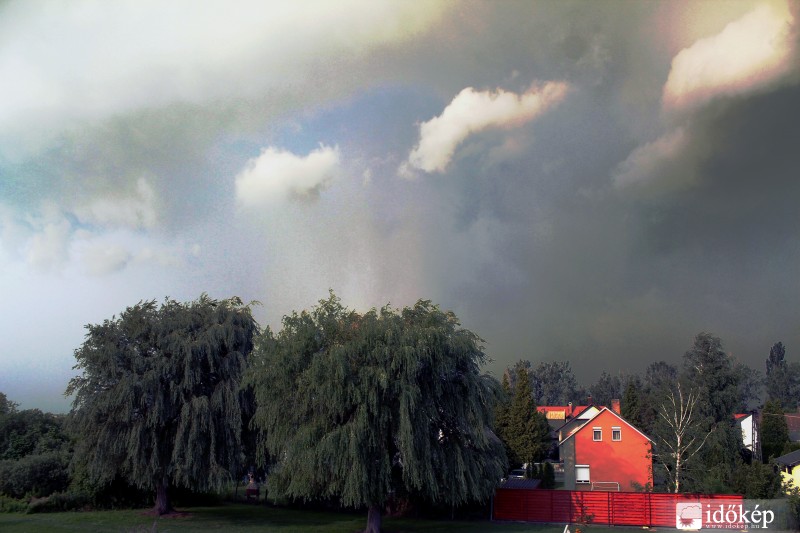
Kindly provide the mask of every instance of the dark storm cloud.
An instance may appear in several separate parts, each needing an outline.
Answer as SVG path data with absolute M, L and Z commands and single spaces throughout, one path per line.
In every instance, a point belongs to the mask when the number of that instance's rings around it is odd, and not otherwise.
M 640 213 L 647 225 L 645 230 L 648 241 L 656 248 L 665 249 L 702 246 L 710 251 L 723 251 L 727 256 L 737 251 L 773 249 L 796 239 L 797 217 L 796 209 L 800 186 L 797 176 L 800 160 L 797 142 L 800 137 L 800 87 L 791 86 L 767 93 L 720 103 L 697 116 L 691 130 L 691 146 L 682 155 L 681 165 L 695 176 L 694 182 L 678 192 L 643 202 L 648 210 Z
M 81 61 L 71 64 L 78 74 L 62 78 L 60 67 L 74 57 L 92 57 L 96 47 L 70 47 L 68 26 L 61 36 L 64 54 L 24 55 L 68 96 L 98 95 L 76 107 L 65 98 L 57 108 L 14 123 L 34 140 L 0 135 L 0 221 L 4 246 L 19 249 L 18 257 L 0 255 L 22 285 L 43 291 L 34 305 L 68 309 L 73 299 L 85 303 L 80 322 L 98 321 L 143 297 L 193 298 L 203 290 L 220 299 L 233 295 L 265 302 L 255 313 L 262 324 L 279 328 L 281 315 L 311 306 L 332 287 L 347 305 L 361 309 L 388 303 L 404 307 L 423 297 L 455 311 L 466 326 L 485 338 L 496 375 L 518 359 L 570 361 L 583 383 L 593 382 L 601 372 L 641 371 L 653 360 L 678 361 L 698 331 L 711 330 L 755 367 L 777 339 L 800 350 L 796 331 L 798 286 L 797 202 L 797 89 L 788 75 L 774 83 L 711 95 L 702 105 L 665 109 L 661 96 L 675 56 L 753 9 L 754 3 L 524 2 L 425 3 L 427 16 L 414 4 L 370 4 L 371 25 L 330 7 L 338 26 L 311 27 L 302 7 L 286 8 L 289 20 L 268 32 L 262 26 L 277 20 L 270 7 L 253 4 L 253 16 L 193 18 L 184 35 L 152 28 L 161 40 L 121 44 L 101 31 L 95 40 L 131 57 L 120 72 L 113 61 L 85 76 Z M 570 87 L 564 99 L 531 121 L 489 121 L 493 127 L 473 128 L 456 145 L 444 172 L 420 172 L 413 181 L 399 177 L 396 171 L 420 142 L 420 125 L 442 115 L 460 92 L 519 95 L 548 81 Z M 337 171 L 311 203 L 289 196 L 265 201 L 246 212 L 236 204 L 236 178 L 259 154 L 276 152 L 302 160 L 321 145 L 337 149 Z M 52 273 L 47 286 L 27 271 L 32 244 L 64 261 L 66 274 Z M 28 17 L 18 20 L 8 53 L 35 49 L 25 22 L 40 15 L 15 3 Z M 113 274 L 91 280 L 71 263 L 84 257 Z M 175 42 L 187 43 L 167 66 L 153 64 L 151 50 L 174 51 Z M 38 348 L 40 358 L 59 349 L 68 370 L 77 339 L 60 348 Z M 142 21 L 159 20 L 157 2 L 131 9 Z M 143 262 L 159 245 L 182 261 Z M 290 178 L 278 171 L 263 174 L 261 185 Z M 35 108 L 42 102 L 23 91 L 10 93 Z M 252 39 L 209 39 L 209 35 L 241 35 Z M 8 104 L 12 119 L 26 107 Z M 110 29 L 127 23 L 113 14 Z M 110 16 L 98 3 L 97 20 Z
M 568 359 L 576 363 L 580 379 L 590 382 L 602 371 L 641 371 L 652 360 L 678 361 L 695 333 L 708 329 L 721 336 L 733 353 L 756 369 L 762 367 L 764 352 L 776 340 L 797 344 L 797 274 L 800 259 L 797 236 L 798 162 L 797 86 L 786 86 L 716 101 L 684 120 L 686 142 L 652 168 L 651 180 L 672 180 L 673 185 L 640 191 L 613 188 L 614 173 L 633 147 L 632 138 L 638 126 L 624 123 L 618 94 L 611 90 L 627 84 L 611 76 L 598 76 L 605 85 L 592 92 L 581 85 L 562 108 L 514 137 L 524 144 L 524 154 L 496 161 L 485 155 L 502 147 L 509 135 L 502 133 L 484 135 L 463 147 L 437 199 L 452 209 L 451 230 L 463 236 L 474 232 L 472 261 L 441 261 L 447 268 L 427 268 L 443 300 L 463 311 L 466 324 L 479 324 L 498 369 L 519 359 Z M 455 256 L 447 229 L 438 227 L 428 238 L 438 244 L 430 253 Z M 642 98 L 655 110 L 660 93 L 658 79 L 645 71 Z M 604 72 L 630 72 L 629 58 L 609 55 Z M 489 220 L 492 237 L 483 241 L 478 236 Z M 596 37 L 614 50 L 613 37 Z M 572 43 L 574 55 L 583 44 L 579 38 Z
M 452 175 L 436 179 L 437 195 L 427 197 L 453 212 L 446 225 L 433 224 L 431 254 L 454 256 L 454 260 L 441 259 L 446 268 L 427 268 L 428 275 L 436 277 L 437 293 L 447 305 L 463 310 L 465 323 L 475 326 L 488 342 L 489 352 L 501 368 L 523 357 L 535 360 L 563 358 L 582 363 L 598 357 L 591 367 L 599 369 L 606 363 L 610 368 L 631 354 L 605 354 L 591 338 L 608 308 L 625 307 L 620 301 L 630 296 L 625 280 L 631 233 L 618 200 L 608 189 L 608 175 L 629 149 L 624 130 L 597 97 L 577 90 L 562 106 L 529 128 L 511 135 L 505 132 L 484 135 L 469 142 L 455 162 Z M 495 159 L 485 156 L 509 143 L 510 136 L 523 147 L 511 157 Z M 462 236 L 468 242 L 453 242 L 453 234 Z M 480 238 L 484 231 L 491 231 L 490 238 Z M 472 254 L 463 254 L 462 246 L 472 250 Z M 602 150 L 590 148 L 602 141 Z
M 800 89 L 794 85 L 755 95 L 721 102 L 696 116 L 691 129 L 691 147 L 682 153 L 680 165 L 694 174 L 693 182 L 680 190 L 647 199 L 631 200 L 629 210 L 632 221 L 639 229 L 631 248 L 647 267 L 639 270 L 634 283 L 644 283 L 645 279 L 668 292 L 697 324 L 696 330 L 714 328 L 747 363 L 761 367 L 767 346 L 778 340 L 794 345 L 798 344 L 797 322 L 800 317 L 796 306 L 800 293 L 796 274 L 800 265 L 797 206 L 800 201 L 800 182 L 797 178 L 800 160 L 796 139 L 800 138 L 800 125 L 795 118 L 800 110 Z

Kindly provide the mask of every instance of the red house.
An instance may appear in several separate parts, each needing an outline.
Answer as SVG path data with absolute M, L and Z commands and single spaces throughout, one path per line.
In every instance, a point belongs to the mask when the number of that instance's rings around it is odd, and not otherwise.
M 614 402 L 615 411 L 604 407 L 591 406 L 579 413 L 559 430 L 559 453 L 564 465 L 564 488 L 573 490 L 583 488 L 591 489 L 628 491 L 641 490 L 652 484 L 652 440 L 622 418 L 618 412 L 618 403 Z

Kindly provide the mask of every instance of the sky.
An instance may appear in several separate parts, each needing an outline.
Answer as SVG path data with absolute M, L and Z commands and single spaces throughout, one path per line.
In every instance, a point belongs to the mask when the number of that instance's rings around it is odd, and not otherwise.
M 800 3 L 782 1 L 598 2 L 502 1 L 320 1 L 282 2 L 194 0 L 46 1 L 0 1 L 0 390 L 23 407 L 66 413 L 70 400 L 63 396 L 88 324 L 100 323 L 142 300 L 239 297 L 262 302 L 253 312 L 262 327 L 280 328 L 281 316 L 313 306 L 333 289 L 346 306 L 362 311 L 388 304 L 401 308 L 424 298 L 456 313 L 463 325 L 484 338 L 488 370 L 497 376 L 516 360 L 569 360 L 579 381 L 589 386 L 602 373 L 641 373 L 652 360 L 678 364 L 697 332 L 712 332 L 736 359 L 762 372 L 772 343 L 783 341 L 789 360 L 800 360 L 800 46 L 798 35 Z

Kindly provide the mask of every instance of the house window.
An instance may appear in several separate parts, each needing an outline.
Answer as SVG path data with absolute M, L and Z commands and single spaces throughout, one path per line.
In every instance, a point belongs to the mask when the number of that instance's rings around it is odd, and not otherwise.
M 602 441 L 602 429 L 600 428 L 593 428 L 593 440 L 596 441 Z
M 619 427 L 613 427 L 612 430 L 612 441 L 621 441 L 621 428 Z
M 590 483 L 590 465 L 576 465 L 575 468 L 576 479 L 576 483 L 586 483 L 586 484 Z

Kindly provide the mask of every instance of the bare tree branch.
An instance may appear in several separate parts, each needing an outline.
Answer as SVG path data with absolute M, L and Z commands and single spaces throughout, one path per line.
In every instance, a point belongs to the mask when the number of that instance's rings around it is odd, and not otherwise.
M 677 397 L 673 390 L 669 390 L 667 400 L 657 408 L 657 412 L 668 428 L 667 435 L 659 435 L 660 444 L 670 453 L 665 454 L 674 460 L 674 467 L 671 471 L 668 466 L 664 465 L 676 494 L 680 491 L 681 477 L 686 464 L 690 460 L 702 449 L 713 430 L 706 432 L 702 440 L 698 442 L 698 433 L 701 422 L 695 415 L 695 409 L 698 399 L 697 391 L 690 391 L 685 397 L 679 383 L 677 387 Z

